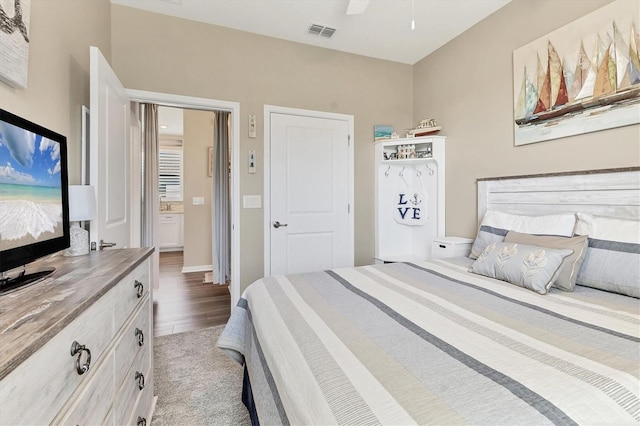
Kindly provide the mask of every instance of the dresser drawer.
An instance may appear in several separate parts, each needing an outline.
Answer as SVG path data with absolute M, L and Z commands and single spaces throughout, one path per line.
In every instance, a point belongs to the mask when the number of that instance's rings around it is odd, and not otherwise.
M 0 424 L 49 424 L 75 390 L 86 381 L 90 381 L 103 362 L 104 352 L 115 334 L 113 329 L 114 293 L 108 292 L 30 357 L 28 362 L 23 362 L 6 377 L 2 381 L 0 388 Z M 77 355 L 71 357 L 71 348 L 74 340 L 83 345 L 91 352 L 90 369 L 80 376 L 76 370 Z M 80 362 L 85 363 L 86 357 L 84 352 Z
M 154 400 L 153 389 L 153 376 L 149 375 L 149 381 L 143 392 L 141 392 L 128 422 L 129 425 L 136 425 L 140 422 L 141 426 L 145 423 L 149 426 L 151 422 L 152 412 Z
M 122 280 L 118 284 L 113 291 L 117 294 L 116 298 L 117 302 L 115 306 L 115 330 L 119 329 L 135 309 L 136 305 L 149 293 L 150 286 L 149 269 L 149 261 L 148 258 Z
M 116 395 L 115 410 L 115 418 L 116 424 L 125 424 L 130 418 L 137 401 L 141 394 L 153 393 L 152 378 L 153 373 L 152 369 L 150 345 L 144 345 L 137 354 L 131 367 L 125 375 L 124 380 L 119 390 Z M 141 390 L 139 384 L 144 381 L 144 386 Z M 145 379 L 137 378 L 140 373 Z
M 112 398 L 114 386 L 114 375 L 113 364 L 114 356 L 112 352 L 95 373 L 90 382 L 75 401 L 74 405 L 60 420 L 56 419 L 54 424 L 75 425 L 93 425 L 109 423 L 108 415 L 112 406 Z
M 116 390 L 120 389 L 127 373 L 141 352 L 148 351 L 148 347 L 153 344 L 152 337 L 150 333 L 150 308 L 151 301 L 149 297 L 145 296 L 143 303 L 132 321 L 126 324 L 121 337 L 117 344 L 115 351 L 115 376 Z

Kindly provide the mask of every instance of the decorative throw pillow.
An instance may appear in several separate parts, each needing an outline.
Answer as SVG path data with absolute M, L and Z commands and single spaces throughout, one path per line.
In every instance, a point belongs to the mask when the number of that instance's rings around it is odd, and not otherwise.
M 494 242 L 502 242 L 508 231 L 512 230 L 523 233 L 539 235 L 546 235 L 571 237 L 575 228 L 576 218 L 574 214 L 564 214 L 540 216 L 531 216 L 517 215 L 490 210 L 485 213 L 480 226 L 469 257 L 472 259 L 476 259 L 488 245 Z
M 520 233 L 513 231 L 509 231 L 505 237 L 504 242 L 518 243 L 543 247 L 558 249 L 569 249 L 573 250 L 573 254 L 566 259 L 556 280 L 552 286 L 567 291 L 573 291 L 579 271 L 587 251 L 588 240 L 587 236 L 577 236 L 572 238 L 555 236 L 540 236 Z
M 489 244 L 478 257 L 471 267 L 470 272 L 505 281 L 534 291 L 540 294 L 546 294 L 560 272 L 563 261 L 574 252 L 569 249 L 552 249 L 522 244 L 500 242 Z
M 577 284 L 635 297 L 640 299 L 640 221 L 594 216 L 579 212 L 576 234 L 581 235 L 588 235 L 588 246 L 585 258 L 577 278 Z

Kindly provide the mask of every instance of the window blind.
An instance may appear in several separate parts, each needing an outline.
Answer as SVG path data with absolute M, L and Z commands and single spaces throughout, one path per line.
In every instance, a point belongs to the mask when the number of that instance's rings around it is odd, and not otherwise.
M 182 201 L 183 196 L 182 152 L 177 150 L 167 150 L 159 149 L 159 195 L 161 200 L 176 201 Z

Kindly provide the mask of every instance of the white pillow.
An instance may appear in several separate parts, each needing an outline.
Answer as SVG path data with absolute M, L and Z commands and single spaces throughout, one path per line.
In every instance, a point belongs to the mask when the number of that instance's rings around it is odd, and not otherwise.
M 489 210 L 485 213 L 481 223 L 469 257 L 475 260 L 489 244 L 494 243 L 502 242 L 507 233 L 511 230 L 522 233 L 537 235 L 546 235 L 572 237 L 577 219 L 574 214 L 563 214 L 540 216 L 532 216 L 518 215 Z
M 576 228 L 576 235 L 588 235 L 589 241 L 586 255 L 578 274 L 576 284 L 587 286 L 634 297 L 640 298 L 640 221 L 594 216 L 583 213 L 578 213 L 578 222 Z

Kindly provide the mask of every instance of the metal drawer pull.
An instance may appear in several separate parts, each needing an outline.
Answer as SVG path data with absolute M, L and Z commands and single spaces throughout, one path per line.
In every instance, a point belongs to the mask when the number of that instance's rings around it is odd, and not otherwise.
M 141 298 L 143 294 L 144 290 L 144 287 L 141 281 L 135 280 L 134 283 L 134 287 L 136 290 L 136 294 L 137 298 Z
M 137 380 L 139 390 L 143 390 L 145 385 L 144 375 L 141 373 L 137 371 L 136 370 L 135 377 L 136 382 Z
M 138 416 L 137 419 L 137 426 L 146 426 L 147 422 L 146 423 L 146 418 L 144 418 L 140 416 Z
M 446 249 L 446 245 L 441 244 L 440 243 L 439 248 Z
M 83 345 L 80 345 L 76 340 L 72 344 L 70 353 L 72 357 L 77 355 L 76 362 L 76 370 L 79 376 L 89 371 L 90 367 L 91 359 L 91 354 L 90 350 Z M 86 352 L 86 362 L 83 364 L 81 360 L 83 352 Z
M 144 345 L 144 335 L 143 331 L 138 328 L 136 328 L 135 331 L 135 335 L 137 338 L 138 342 L 138 346 L 140 346 L 140 347 Z

